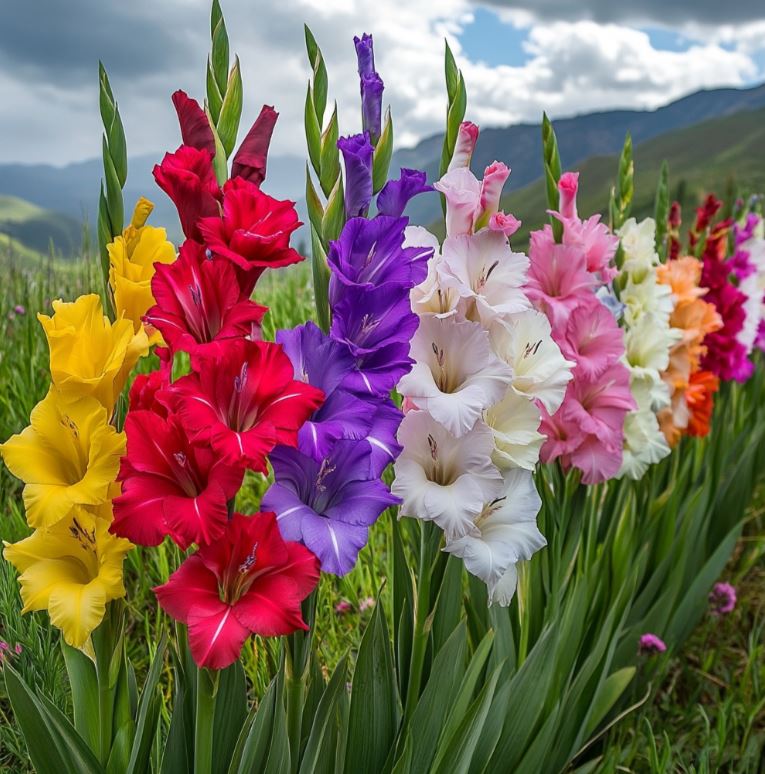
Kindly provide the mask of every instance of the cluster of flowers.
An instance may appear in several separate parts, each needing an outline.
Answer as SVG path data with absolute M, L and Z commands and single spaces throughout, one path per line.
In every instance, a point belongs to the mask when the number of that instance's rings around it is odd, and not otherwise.
M 23 499 L 32 535 L 14 544 L 6 544 L 3 556 L 19 570 L 23 612 L 48 609 L 52 624 L 61 629 L 66 642 L 73 647 L 89 648 L 91 634 L 104 617 L 107 602 L 125 596 L 122 568 L 125 555 L 133 547 L 129 541 L 112 535 L 112 500 L 119 491 L 115 482 L 126 437 L 111 424 L 115 407 L 128 376 L 139 357 L 148 351 L 148 336 L 140 325 L 136 331 L 132 320 L 122 317 L 113 323 L 104 315 L 100 298 L 94 294 L 80 296 L 75 302 L 53 301 L 53 316 L 38 315 L 49 344 L 51 385 L 47 395 L 32 409 L 30 426 L 1 445 L 0 452 L 10 471 L 24 482 Z M 133 224 L 128 228 L 138 232 L 148 227 Z M 164 242 L 164 230 L 157 229 L 158 234 Z
M 634 218 L 629 218 L 618 231 L 623 262 L 617 279 L 625 346 L 624 362 L 630 372 L 630 388 L 637 407 L 625 417 L 623 459 L 619 475 L 639 480 L 650 466 L 668 455 L 671 450 L 659 425 L 657 413 L 670 405 L 669 387 L 661 376 L 669 366 L 671 349 L 682 334 L 670 325 L 674 304 L 671 288 L 660 282 L 657 272 L 660 266 L 660 259 L 655 247 L 656 235 L 655 223 L 650 217 L 638 223 Z
M 155 178 L 176 205 L 186 238 L 175 261 L 158 264 L 149 285 L 154 304 L 144 313 L 144 323 L 168 346 L 158 349 L 160 369 L 136 378 L 130 392 L 130 409 L 126 418 L 127 451 L 119 468 L 120 496 L 115 498 L 113 532 L 142 545 L 157 545 L 168 535 L 182 550 L 197 546 L 165 584 L 155 590 L 161 606 L 173 617 L 188 625 L 191 653 L 199 665 L 220 669 L 235 661 L 251 632 L 270 637 L 305 628 L 300 605 L 319 580 L 318 559 L 300 543 L 284 541 L 273 513 L 234 514 L 234 499 L 247 469 L 266 474 L 268 454 L 278 444 L 295 446 L 300 426 L 323 402 L 323 392 L 294 378 L 292 365 L 279 344 L 261 341 L 259 324 L 267 310 L 249 299 L 263 270 L 295 263 L 303 258 L 289 246 L 290 234 L 300 225 L 292 202 L 275 200 L 261 190 L 269 139 L 277 114 L 266 106 L 233 159 L 233 176 L 220 187 L 213 168 L 215 142 L 208 120 L 198 104 L 179 91 L 172 97 L 179 116 L 184 144 L 154 169 Z M 177 353 L 188 354 L 192 372 L 172 381 L 172 368 Z
M 608 287 L 617 272 L 612 263 L 620 238 L 610 233 L 597 214 L 583 221 L 577 214 L 578 173 L 564 173 L 559 180 L 559 212 L 550 213 L 562 223 L 562 241 L 557 243 L 550 225 L 531 233 L 529 278 L 526 291 L 536 307 L 546 314 L 552 327 L 552 336 L 566 358 L 575 364 L 560 410 L 556 414 L 543 409 L 542 431 L 546 438 L 541 450 L 542 462 L 559 460 L 564 469 L 580 469 L 584 484 L 600 483 L 617 475 L 622 468 L 625 416 L 638 407 L 630 391 L 630 372 L 623 362 L 625 352 L 624 335 L 616 320 L 617 303 Z
M 382 82 L 374 67 L 371 35 L 355 39 L 359 65 L 365 132 L 338 140 L 345 167 L 345 205 L 348 218 L 337 240 L 328 244 L 330 328 L 326 334 L 311 322 L 294 329 L 279 331 L 276 336 L 291 361 L 296 377 L 322 389 L 326 400 L 299 431 L 297 448 L 277 447 L 271 455 L 275 481 L 263 497 L 263 507 L 275 512 L 284 537 L 302 542 L 320 558 L 322 571 L 343 576 L 354 567 L 359 550 L 367 543 L 369 528 L 386 508 L 398 502 L 381 479 L 384 470 L 401 453 L 395 437 L 403 415 L 389 396 L 398 380 L 411 369 L 410 342 L 419 321 L 410 308 L 410 290 L 424 279 L 432 249 L 403 246 L 408 219 L 402 216 L 410 198 L 431 189 L 421 171 L 403 169 L 399 179 L 387 182 L 376 198 L 377 216 L 368 219 L 373 189 L 373 140 L 378 137 Z
M 397 438 L 405 449 L 396 463 L 393 492 L 402 498 L 401 514 L 436 523 L 445 533 L 445 550 L 463 559 L 467 570 L 487 583 L 490 601 L 507 605 L 515 592 L 518 561 L 528 559 L 546 543 L 535 522 L 541 504 L 531 476 L 544 438 L 538 431 L 543 411 L 553 413 L 560 404 L 572 372 L 551 335 L 547 317 L 533 309 L 523 287 L 527 280 L 528 257 L 511 249 L 507 239 L 520 225 L 514 217 L 499 211 L 500 194 L 510 170 L 497 161 L 488 167 L 481 182 L 470 172 L 469 163 L 478 134 L 476 125 L 463 123 L 448 171 L 435 187 L 445 195 L 447 236 L 443 244 L 422 228 L 408 229 L 407 242 L 432 248 L 427 278 L 412 291 L 412 306 L 421 318 L 410 347 L 415 366 L 397 385 L 407 411 Z

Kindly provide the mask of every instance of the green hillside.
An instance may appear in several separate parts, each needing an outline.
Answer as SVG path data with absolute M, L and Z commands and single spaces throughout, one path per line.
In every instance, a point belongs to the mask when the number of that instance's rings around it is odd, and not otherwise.
M 670 195 L 682 203 L 684 211 L 684 223 L 688 224 L 692 211 L 706 192 L 713 191 L 721 195 L 734 186 L 740 195 L 765 191 L 765 108 L 754 111 L 746 111 L 665 134 L 639 145 L 634 149 L 635 169 L 635 193 L 632 214 L 639 218 L 653 214 L 654 196 L 661 164 L 665 159 L 669 161 Z M 616 178 L 619 157 L 615 155 L 591 157 L 579 165 L 579 212 L 584 215 L 606 211 L 610 190 Z M 513 241 L 520 247 L 527 243 L 529 231 L 539 227 L 544 221 L 546 202 L 544 185 L 541 180 L 515 191 L 510 190 L 501 203 L 503 208 L 523 221 L 523 227 L 518 239 Z
M 82 242 L 82 224 L 72 217 L 42 208 L 23 199 L 14 196 L 0 195 L 0 239 L 5 243 L 3 236 L 12 238 L 16 242 L 37 253 L 47 253 L 52 240 L 56 251 L 67 257 L 77 254 Z

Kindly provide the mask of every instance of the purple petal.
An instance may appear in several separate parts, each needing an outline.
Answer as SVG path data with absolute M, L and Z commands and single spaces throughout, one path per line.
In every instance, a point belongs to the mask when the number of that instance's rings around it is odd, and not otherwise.
M 311 514 L 303 518 L 301 522 L 302 543 L 320 559 L 322 571 L 341 576 L 353 570 L 359 552 L 366 544 L 368 537 L 368 528 L 364 526 L 357 526 Z
M 344 201 L 346 218 L 365 217 L 368 211 L 372 196 L 372 166 L 374 149 L 368 133 L 339 138 L 337 145 L 343 156 L 345 171 L 345 188 Z
M 364 132 L 368 133 L 372 144 L 376 145 L 381 135 L 382 127 L 382 100 L 384 88 L 384 84 L 380 76 L 376 72 L 368 75 L 361 76 L 362 127 Z
M 399 179 L 388 181 L 378 195 L 376 205 L 379 214 L 395 217 L 401 217 L 407 205 L 412 198 L 422 193 L 434 191 L 433 187 L 426 182 L 426 175 L 423 171 L 401 168 Z

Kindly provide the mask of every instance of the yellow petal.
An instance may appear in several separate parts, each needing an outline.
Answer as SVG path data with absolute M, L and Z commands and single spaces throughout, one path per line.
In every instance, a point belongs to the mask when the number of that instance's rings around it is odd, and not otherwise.
M 144 197 L 140 197 L 136 203 L 130 225 L 137 230 L 143 227 L 154 208 L 154 204 L 149 200 Z
M 103 620 L 107 598 L 104 588 L 100 583 L 94 582 L 84 586 L 76 584 L 61 584 L 51 593 L 48 606 L 51 623 L 62 631 L 65 640 L 70 646 L 78 648 L 82 647 L 92 632 Z

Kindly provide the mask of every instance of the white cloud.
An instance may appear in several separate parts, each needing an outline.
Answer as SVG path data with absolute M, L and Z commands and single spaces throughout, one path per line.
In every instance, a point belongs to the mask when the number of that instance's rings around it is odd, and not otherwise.
M 468 0 L 412 0 L 405 4 L 397 0 L 256 0 L 229 0 L 223 3 L 233 51 L 240 53 L 245 87 L 245 127 L 264 102 L 273 103 L 281 114 L 274 140 L 274 152 L 304 155 L 302 115 L 308 73 L 301 20 L 309 22 L 326 58 L 330 80 L 330 97 L 338 99 L 343 132 L 358 131 L 360 123 L 353 34 L 374 33 L 377 66 L 386 84 L 386 100 L 392 104 L 398 143 L 409 144 L 442 128 L 444 119 L 443 38 L 448 38 L 467 79 L 470 118 L 486 125 L 538 120 L 543 108 L 556 117 L 612 107 L 654 107 L 700 88 L 746 84 L 759 74 L 751 57 L 764 33 L 757 24 L 719 29 L 714 38 L 707 29 L 692 36 L 701 42 L 682 52 L 657 51 L 646 34 L 628 26 L 581 21 L 538 22 L 526 12 L 502 16 L 527 26 L 526 62 L 522 67 L 490 66 L 469 61 L 460 45 L 459 34 L 471 22 L 474 5 Z M 95 70 L 98 55 L 109 65 L 109 51 L 93 50 L 93 81 L 84 85 L 79 78 L 51 87 L 44 77 L 32 78 L 20 69 L 2 68 L 0 78 L 0 136 L 7 139 L 0 148 L 0 161 L 63 162 L 96 156 L 101 148 Z M 198 65 L 170 61 L 157 73 L 132 75 L 123 68 L 111 75 L 123 116 L 131 155 L 176 148 L 179 138 L 169 95 L 178 87 L 201 99 L 204 91 L 204 69 L 208 46 L 208 0 L 168 0 L 160 5 L 146 5 L 145 25 L 165 24 Z M 144 55 L 140 36 L 133 41 L 137 61 Z

